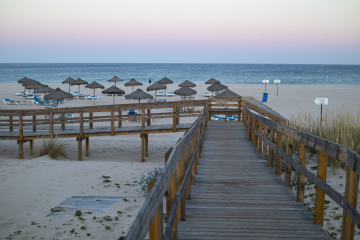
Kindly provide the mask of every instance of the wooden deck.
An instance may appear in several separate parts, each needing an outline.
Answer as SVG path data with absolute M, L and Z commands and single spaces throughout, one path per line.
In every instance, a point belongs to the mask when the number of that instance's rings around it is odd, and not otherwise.
M 303 204 L 296 202 L 296 198 L 292 191 L 284 186 L 283 180 L 279 177 L 274 175 L 274 171 L 251 144 L 242 124 L 237 122 L 230 122 L 210 121 L 208 125 L 203 149 L 198 167 L 198 172 L 195 176 L 195 184 L 192 188 L 191 199 L 186 201 L 186 221 L 179 222 L 178 229 L 178 239 L 198 239 L 331 239 L 322 227 L 313 223 L 314 219 Z

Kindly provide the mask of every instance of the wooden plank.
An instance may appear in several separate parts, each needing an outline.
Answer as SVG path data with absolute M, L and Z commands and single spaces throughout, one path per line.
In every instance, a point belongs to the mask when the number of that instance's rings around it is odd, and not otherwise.
M 314 214 L 314 220 L 315 224 L 323 225 L 324 208 L 325 204 L 325 193 L 321 190 L 318 188 L 316 188 L 315 207 Z M 327 155 L 323 153 L 319 153 L 318 157 L 317 172 L 317 177 L 323 181 L 326 182 L 328 156 Z

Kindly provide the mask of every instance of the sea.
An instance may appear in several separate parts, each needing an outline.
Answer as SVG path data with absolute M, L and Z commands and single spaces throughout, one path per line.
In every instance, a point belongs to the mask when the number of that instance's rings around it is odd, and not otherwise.
M 152 63 L 0 63 L 0 83 L 16 83 L 20 78 L 27 77 L 45 83 L 60 83 L 69 77 L 76 79 L 80 78 L 90 83 L 96 81 L 99 83 L 105 83 L 115 75 L 124 80 L 124 83 L 132 79 L 134 79 L 145 84 L 151 79 L 152 83 L 166 77 L 177 83 L 187 80 L 197 84 L 202 84 L 211 78 L 215 78 L 225 84 L 262 84 L 262 80 L 268 80 L 272 83 L 276 80 L 280 80 L 282 84 L 339 85 L 360 85 L 360 65 L 303 64 L 204 64 Z

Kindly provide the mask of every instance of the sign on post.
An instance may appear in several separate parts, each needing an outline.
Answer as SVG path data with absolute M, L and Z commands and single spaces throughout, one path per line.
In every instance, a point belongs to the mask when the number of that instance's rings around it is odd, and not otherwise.
M 269 83 L 269 80 L 262 80 L 262 81 L 265 85 L 265 93 L 266 91 L 266 83 Z
M 313 101 L 318 105 L 321 105 L 321 113 L 320 124 L 322 124 L 322 106 L 324 105 L 328 105 L 328 98 L 317 98 Z
M 278 95 L 278 85 L 281 81 L 279 80 L 274 80 L 274 84 L 275 82 L 277 85 L 277 97 Z

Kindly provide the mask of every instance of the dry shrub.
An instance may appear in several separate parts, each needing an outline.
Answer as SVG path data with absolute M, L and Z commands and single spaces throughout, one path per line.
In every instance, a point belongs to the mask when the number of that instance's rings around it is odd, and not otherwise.
M 66 144 L 61 141 L 60 139 L 56 138 L 52 138 L 44 141 L 41 145 L 41 146 L 36 149 L 35 154 L 34 152 L 35 157 L 39 157 L 45 155 L 49 155 L 51 158 L 56 159 L 61 156 L 63 157 L 67 157 L 66 152 Z

